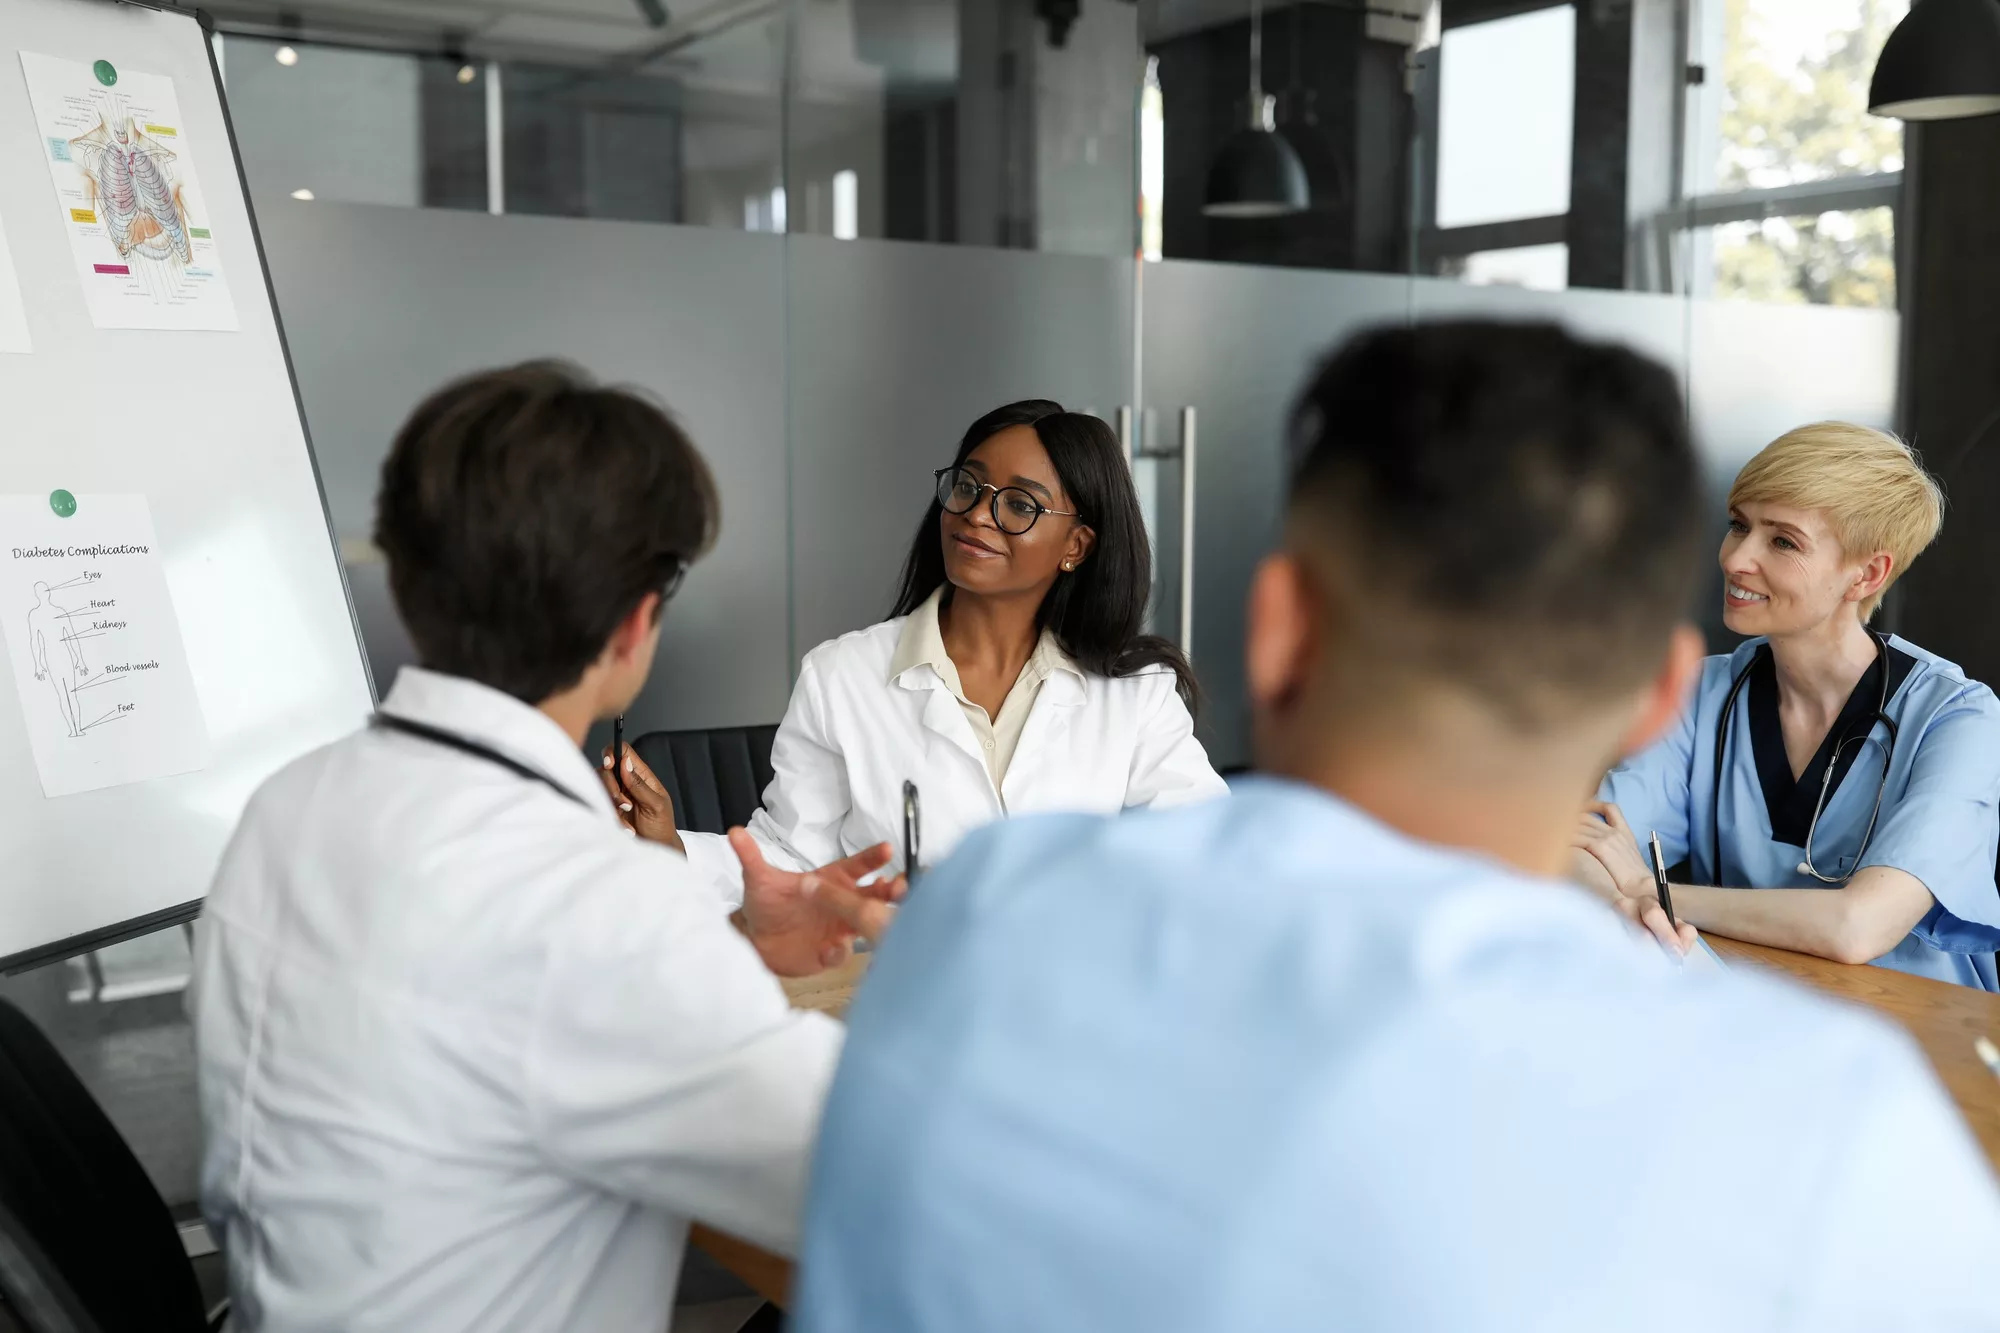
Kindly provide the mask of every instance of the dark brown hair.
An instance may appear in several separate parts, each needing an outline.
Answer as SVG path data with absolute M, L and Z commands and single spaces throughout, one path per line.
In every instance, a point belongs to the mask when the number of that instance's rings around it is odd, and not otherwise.
M 1467 321 L 1374 331 L 1348 342 L 1322 366 L 1299 402 L 1293 425 L 1292 535 L 1320 552 L 1331 612 L 1341 623 L 1329 635 L 1348 657 L 1386 664 L 1403 680 L 1451 681 L 1532 727 L 1576 698 L 1611 697 L 1658 668 L 1674 625 L 1686 615 L 1700 569 L 1702 481 L 1678 383 L 1661 365 L 1620 345 L 1581 340 L 1555 325 Z
M 719 525 L 719 502 L 709 470 L 682 430 L 660 408 L 629 390 L 599 386 L 582 370 L 559 362 L 536 362 L 470 376 L 442 388 L 418 407 L 400 431 L 382 468 L 375 533 L 399 612 L 425 667 L 484 683 L 533 704 L 573 685 L 602 652 L 615 627 L 649 593 L 659 591 L 712 545 Z

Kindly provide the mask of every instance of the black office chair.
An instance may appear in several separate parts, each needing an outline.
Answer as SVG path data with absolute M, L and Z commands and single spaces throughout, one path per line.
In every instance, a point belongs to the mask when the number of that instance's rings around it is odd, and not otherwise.
M 720 833 L 746 823 L 760 805 L 763 791 L 772 779 L 771 751 L 777 728 L 774 724 L 719 729 L 652 732 L 632 740 L 629 744 L 661 780 L 673 801 L 678 828 L 691 832 Z
M 774 724 L 748 727 L 652 732 L 634 739 L 629 744 L 662 781 L 674 803 L 677 825 L 682 831 L 717 833 L 745 824 L 761 803 L 762 794 L 772 778 L 771 752 L 777 728 Z M 777 1308 L 765 1303 L 742 1325 L 740 1333 L 764 1333 L 784 1328 L 784 1316 Z
M 15 1006 L 0 1000 L 0 1297 L 32 1333 L 205 1333 L 220 1325 L 224 1311 L 212 1323 L 170 1212 L 119 1133 L 47 1037 Z

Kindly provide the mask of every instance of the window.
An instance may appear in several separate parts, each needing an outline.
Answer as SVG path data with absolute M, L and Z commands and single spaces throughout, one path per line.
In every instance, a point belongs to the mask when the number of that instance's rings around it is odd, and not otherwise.
M 1139 187 L 1141 222 L 1141 253 L 1146 260 L 1159 261 L 1163 255 L 1163 216 L 1165 189 L 1165 124 L 1164 101 L 1158 75 L 1158 57 L 1148 57 L 1141 93 L 1139 120 Z
M 832 179 L 833 234 L 838 239 L 855 239 L 859 236 L 858 222 L 859 184 L 858 175 L 854 170 L 843 170 L 836 173 Z
M 1802 303 L 1894 309 L 1895 305 L 1894 210 L 1889 206 L 1724 224 L 1715 228 L 1708 242 L 1713 295 L 1773 303 Z
M 1467 253 L 1446 261 L 1442 267 L 1442 276 L 1456 277 L 1471 285 L 1492 286 L 1509 286 L 1542 291 L 1561 291 L 1567 288 L 1568 247 L 1564 242 Z
M 1867 88 L 1883 43 L 1908 10 L 1910 0 L 1714 0 L 1696 17 L 1691 58 L 1710 72 L 1706 84 L 1689 92 L 1689 195 L 1663 229 L 1687 234 L 1690 244 L 1671 263 L 1686 265 L 1686 288 L 1699 297 L 1889 308 L 1895 307 L 1894 234 L 1904 150 L 1900 123 L 1867 114 Z
M 1562 6 L 1445 30 L 1441 45 L 1436 226 L 1446 228 L 1567 213 L 1569 206 L 1574 109 L 1575 9 Z
M 1869 173 L 1902 170 L 1902 135 L 1899 121 L 1872 116 L 1866 111 L 1869 81 L 1882 45 L 1908 9 L 1908 0 L 1724 0 L 1718 133 L 1713 148 L 1713 191 L 1763 189 Z
M 429 100 L 470 101 L 477 140 L 470 150 L 483 163 L 484 148 L 478 89 L 467 91 L 444 74 L 441 62 L 404 55 L 229 36 L 225 42 L 224 78 L 247 180 L 256 192 L 300 198 L 408 206 L 425 203 L 425 125 Z
M 1571 4 L 1554 4 L 1502 17 L 1441 28 L 1434 51 L 1426 46 L 1416 54 L 1420 134 L 1436 146 L 1427 165 L 1416 259 L 1418 270 L 1474 283 L 1561 291 L 1568 285 L 1567 243 L 1575 127 L 1576 9 Z M 1433 9 L 1433 19 L 1442 23 L 1442 6 Z

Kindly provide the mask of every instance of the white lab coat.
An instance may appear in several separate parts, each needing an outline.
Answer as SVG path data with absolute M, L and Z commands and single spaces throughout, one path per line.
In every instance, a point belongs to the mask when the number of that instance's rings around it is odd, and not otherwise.
M 999 818 L 1031 812 L 1115 812 L 1124 808 L 1187 803 L 1226 792 L 1194 733 L 1192 720 L 1166 667 L 1112 679 L 1064 667 L 1044 680 L 1002 783 L 996 790 L 980 745 L 955 696 L 933 667 L 921 664 L 890 674 L 905 623 L 901 617 L 828 641 L 807 654 L 773 747 L 774 777 L 748 827 L 771 864 L 796 870 L 818 866 L 886 841 L 902 869 L 903 782 L 914 781 L 921 797 L 921 862 L 935 865 L 969 832 Z M 683 833 L 689 861 L 729 904 L 741 902 L 741 863 L 721 836 Z
M 483 744 L 538 772 L 576 800 L 492 761 L 404 734 L 371 728 L 300 759 L 268 781 L 252 799 L 207 901 L 192 994 L 205 1139 L 203 1209 L 226 1249 L 237 1327 L 247 1330 L 665 1330 L 690 1217 L 787 1253 L 794 1246 L 808 1150 L 841 1041 L 838 1024 L 790 1009 L 781 988 L 675 854 L 633 838 L 619 825 L 591 765 L 551 718 L 474 682 L 405 667 L 382 710 Z

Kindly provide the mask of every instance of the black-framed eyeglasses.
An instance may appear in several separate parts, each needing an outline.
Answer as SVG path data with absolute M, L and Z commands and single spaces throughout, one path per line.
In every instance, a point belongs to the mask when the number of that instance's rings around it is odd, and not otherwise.
M 937 501 L 946 512 L 956 515 L 966 514 L 976 506 L 982 493 L 991 490 L 990 512 L 997 527 L 1007 535 L 1023 535 L 1029 531 L 1043 514 L 1077 517 L 1076 511 L 1055 510 L 1044 504 L 1030 492 L 1017 486 L 998 487 L 982 482 L 967 470 L 959 467 L 949 467 L 935 472 Z
M 687 560 L 677 557 L 675 567 L 661 590 L 661 599 L 663 603 L 672 600 L 684 583 L 690 564 Z

